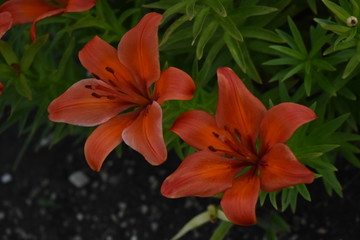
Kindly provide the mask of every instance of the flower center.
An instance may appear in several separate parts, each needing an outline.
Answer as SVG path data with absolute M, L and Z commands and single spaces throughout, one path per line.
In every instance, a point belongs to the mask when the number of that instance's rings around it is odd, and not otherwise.
M 248 143 L 244 143 L 243 137 L 241 135 L 240 131 L 236 128 L 235 127 L 232 131 L 226 126 L 223 128 L 225 129 L 227 133 L 222 135 L 219 134 L 215 132 L 212 132 L 213 136 L 220 141 L 228 146 L 228 150 L 222 149 L 218 149 L 210 145 L 208 148 L 210 151 L 215 152 L 221 153 L 227 157 L 232 158 L 238 159 L 250 163 L 251 165 L 260 163 L 259 162 L 258 160 L 259 158 L 257 154 L 254 150 L 256 148 L 249 148 L 249 144 Z

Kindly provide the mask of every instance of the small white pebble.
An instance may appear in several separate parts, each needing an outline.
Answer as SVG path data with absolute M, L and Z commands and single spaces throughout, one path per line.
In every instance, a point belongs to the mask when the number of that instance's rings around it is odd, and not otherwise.
M 6 173 L 4 174 L 3 174 L 1 178 L 1 182 L 4 184 L 6 184 L 12 181 L 12 175 L 10 173 Z
M 76 171 L 69 176 L 69 180 L 72 184 L 78 188 L 84 187 L 85 185 L 89 183 L 90 180 L 88 176 L 86 175 L 81 171 Z

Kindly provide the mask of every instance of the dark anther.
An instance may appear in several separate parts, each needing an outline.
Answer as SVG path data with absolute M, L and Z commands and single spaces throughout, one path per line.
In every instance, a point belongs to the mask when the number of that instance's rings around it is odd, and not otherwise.
M 110 78 L 108 81 L 113 87 L 117 87 L 117 86 L 114 81 L 113 82 Z
M 208 145 L 208 148 L 210 151 L 215 152 L 217 151 L 214 147 L 210 145 L 209 147 Z
M 234 131 L 237 137 L 240 138 L 241 138 L 241 134 L 239 130 L 236 128 L 234 128 Z
M 101 98 L 101 95 L 97 94 L 98 93 L 93 92 L 91 95 L 96 98 Z
M 89 89 L 93 89 L 92 86 L 93 85 L 85 85 L 85 88 Z
M 111 95 L 105 96 L 108 98 L 106 99 L 112 100 L 116 99 L 116 97 Z
M 94 73 L 90 73 L 94 76 L 93 77 L 99 80 L 101 78 L 99 76 Z
M 106 67 L 105 70 L 113 74 L 114 74 L 115 71 L 111 68 L 110 67 Z
M 220 135 L 215 132 L 212 132 L 213 135 L 217 138 L 219 138 Z

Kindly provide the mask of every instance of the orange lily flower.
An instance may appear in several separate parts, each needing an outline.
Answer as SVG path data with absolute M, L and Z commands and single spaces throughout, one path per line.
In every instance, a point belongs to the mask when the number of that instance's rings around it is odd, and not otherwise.
M 317 118 L 315 113 L 307 107 L 293 103 L 283 103 L 275 106 L 268 110 L 246 87 L 231 69 L 224 67 L 218 69 L 219 98 L 215 117 L 203 111 L 187 111 L 177 119 L 171 130 L 181 137 L 187 143 L 200 151 L 190 155 L 180 164 L 179 168 L 166 179 L 161 188 L 162 194 L 167 197 L 174 198 L 189 196 L 209 197 L 224 192 L 221 202 L 222 209 L 230 221 L 239 225 L 250 225 L 256 223 L 255 209 L 260 189 L 269 192 L 276 191 L 289 186 L 304 183 L 311 183 L 314 179 L 314 174 L 300 163 L 289 148 L 284 144 L 298 127 Z M 258 136 L 260 140 L 260 148 L 257 147 Z
M 0 82 L 0 96 L 3 92 L 4 86 L 2 82 Z
M 1 27 L 1 24 L 6 24 L 8 26 L 27 23 L 32 23 L 30 32 L 32 41 L 35 41 L 36 37 L 36 23 L 42 19 L 70 12 L 78 12 L 85 11 L 91 8 L 95 5 L 95 0 L 55 0 L 51 1 L 45 0 L 8 0 L 0 6 L 0 14 L 6 13 L 11 15 L 10 18 L 7 14 L 6 19 L 1 18 L 6 15 L 1 15 L 0 26 L 0 37 L 11 27 L 8 27 L 5 32 Z
M 130 30 L 122 37 L 117 50 L 98 37 L 94 37 L 79 53 L 79 57 L 82 64 L 95 78 L 82 80 L 74 84 L 64 93 L 52 102 L 48 107 L 49 119 L 56 122 L 63 122 L 83 126 L 92 126 L 99 125 L 89 137 L 85 144 L 85 156 L 91 168 L 98 171 L 108 154 L 123 141 L 128 145 L 142 154 L 149 163 L 156 165 L 163 163 L 168 158 L 162 130 L 162 110 L 160 104 L 168 100 L 187 100 L 192 98 L 195 90 L 195 84 L 190 76 L 177 68 L 172 67 L 160 72 L 158 41 L 158 26 L 162 18 L 162 14 L 150 13 L 143 17 L 136 27 Z

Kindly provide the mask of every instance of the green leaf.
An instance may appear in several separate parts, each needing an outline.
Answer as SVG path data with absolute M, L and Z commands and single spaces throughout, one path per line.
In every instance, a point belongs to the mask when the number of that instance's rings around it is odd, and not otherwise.
M 336 44 L 334 44 L 329 47 L 324 51 L 323 55 L 327 55 L 336 51 L 342 50 L 355 47 L 357 44 L 358 39 L 354 39 L 347 41 L 343 41 L 335 45 Z
M 307 54 L 307 50 L 304 43 L 301 35 L 298 29 L 293 21 L 289 16 L 288 18 L 288 23 L 292 34 L 296 43 L 297 49 L 304 55 L 306 55 Z
M 265 6 L 258 6 L 252 5 L 254 6 L 241 6 L 237 11 L 238 13 L 233 16 L 235 18 L 243 21 L 244 20 L 250 17 L 255 16 L 259 16 L 269 14 L 280 10 L 277 8 Z
M 225 8 L 221 2 L 220 0 L 202 0 L 202 2 L 203 2 L 211 8 L 219 15 L 223 17 L 226 17 L 227 15 L 226 9 Z
M 193 27 L 193 33 L 194 39 L 193 44 L 195 40 L 199 35 L 203 28 L 204 24 L 206 18 L 209 13 L 209 9 L 210 8 L 206 7 L 204 8 L 203 8 L 199 11 L 194 20 Z
M 65 73 L 66 73 L 67 69 L 66 67 L 74 53 L 75 44 L 76 42 L 74 38 L 70 38 L 68 41 L 68 45 L 65 50 L 58 66 L 58 70 L 56 73 L 54 82 L 56 82 L 60 81 L 61 78 L 63 78 Z
M 332 64 L 325 60 L 321 59 L 313 59 L 312 62 L 312 64 L 320 69 L 328 71 L 335 71 L 336 69 Z
M 294 67 L 287 69 L 287 71 L 285 75 L 280 81 L 284 81 L 284 80 L 288 79 L 299 72 L 304 68 L 304 64 L 302 63 L 303 64 L 295 65 Z
M 300 60 L 305 60 L 306 56 L 305 56 L 301 53 L 293 49 L 287 47 L 276 45 L 272 45 L 269 47 L 279 52 L 294 58 Z
M 224 46 L 225 42 L 221 39 L 216 42 L 217 43 L 212 44 L 212 45 L 203 64 L 199 74 L 199 81 L 200 81 L 202 86 L 206 86 L 208 81 L 209 80 L 205 81 L 209 75 L 210 71 L 213 66 L 214 62 L 220 51 Z
M 277 211 L 278 209 L 276 198 L 277 192 L 270 192 L 269 194 L 269 198 L 272 205 Z
M 241 26 L 239 29 L 242 34 L 244 38 L 252 38 L 256 39 L 263 40 L 275 43 L 282 43 L 284 42 L 277 34 L 270 30 L 259 27 L 254 26 L 248 27 Z
M 356 101 L 357 99 L 357 97 L 355 93 L 348 88 L 346 87 L 341 88 L 338 92 L 341 96 L 343 96 L 348 99 L 352 101 Z
M 20 74 L 19 77 L 14 80 L 14 84 L 17 91 L 20 95 L 25 97 L 30 100 L 31 100 L 32 96 L 32 92 L 30 88 L 27 80 L 24 74 Z
M 242 42 L 243 41 L 243 37 L 241 33 L 235 24 L 230 18 L 226 17 L 218 17 L 217 19 L 220 23 L 222 27 L 225 31 L 228 34 L 235 39 Z
M 196 50 L 196 55 L 198 59 L 200 59 L 202 58 L 204 49 L 207 42 L 209 41 L 216 31 L 218 27 L 218 23 L 216 21 L 212 21 L 206 26 L 202 32 L 197 45 Z
M 317 9 L 316 0 L 307 0 L 307 2 L 311 10 L 316 14 L 317 14 Z
M 355 166 L 355 167 L 360 168 L 360 159 L 354 154 L 350 152 L 346 151 L 342 151 L 341 153 L 344 158 L 350 163 Z
M 195 6 L 196 0 L 187 0 L 185 9 L 186 15 L 188 20 L 192 20 L 195 16 Z
M 179 239 L 187 233 L 192 230 L 210 221 L 210 216 L 208 211 L 206 211 L 198 215 L 193 218 L 183 226 L 180 230 L 171 240 L 175 240 Z
M 184 15 L 176 20 L 171 26 L 167 28 L 165 32 L 159 45 L 161 46 L 166 43 L 173 32 L 184 23 L 189 20 L 188 19 L 187 16 Z
M 350 27 L 339 25 L 335 23 L 328 20 L 316 18 L 314 18 L 314 21 L 318 23 L 323 28 L 330 31 L 334 32 L 338 34 L 348 32 L 350 29 Z
M 260 206 L 263 206 L 265 202 L 266 198 L 268 195 L 268 193 L 264 191 L 260 190 L 259 197 Z
M 185 1 L 181 1 L 176 4 L 170 7 L 163 13 L 163 17 L 161 21 L 161 23 L 163 23 L 172 15 L 178 13 L 184 13 L 185 11 L 186 6 L 186 2 Z
M 323 123 L 319 126 L 312 132 L 310 133 L 309 138 L 309 139 L 313 139 L 321 142 L 322 140 L 326 139 L 332 134 L 347 120 L 350 115 L 350 114 L 347 113 L 340 116 L 327 122 Z
M 310 73 L 305 73 L 304 81 L 304 85 L 305 91 L 307 96 L 310 96 L 311 92 L 312 82 L 312 74 Z
M 231 222 L 226 221 L 222 221 L 218 227 L 216 229 L 212 236 L 211 236 L 210 240 L 220 240 L 224 239 L 224 238 L 229 231 L 233 225 Z
M 19 62 L 17 57 L 11 45 L 10 45 L 6 42 L 2 40 L 0 40 L 0 52 L 4 58 L 7 64 L 10 66 L 14 63 L 18 63 Z
M 331 1 L 327 0 L 322 0 L 322 1 L 326 6 L 328 8 L 343 22 L 346 23 L 348 18 L 351 16 L 347 11 L 335 3 Z
M 352 72 L 353 74 L 353 72 L 359 64 L 360 62 L 360 54 L 355 54 L 355 55 L 351 57 L 351 58 L 346 66 L 342 76 L 343 79 L 347 78 Z
M 37 38 L 37 39 L 34 43 L 33 42 L 25 52 L 20 62 L 20 66 L 22 71 L 27 71 L 30 67 L 36 55 L 46 42 L 47 42 L 49 36 L 48 34 Z
M 329 195 L 332 195 L 332 191 L 334 191 L 341 197 L 343 196 L 342 191 L 342 187 L 335 174 L 334 171 L 318 170 L 318 172 L 322 175 L 324 184 L 327 191 Z
M 271 65 L 269 66 L 276 65 L 296 65 L 300 62 L 299 61 L 289 57 L 281 57 L 283 58 L 272 59 L 265 62 L 261 64 L 266 65 Z
M 320 171 L 337 171 L 337 168 L 332 164 L 324 160 L 323 156 L 322 158 L 314 159 L 313 159 L 310 161 L 306 161 L 306 165 L 308 165 L 310 167 L 315 169 L 319 172 Z
M 305 200 L 310 201 L 311 201 L 311 197 L 309 192 L 305 184 L 298 184 L 300 185 L 296 185 L 295 187 L 297 190 Z
M 115 12 L 108 3 L 108 2 L 109 1 L 105 0 L 100 1 L 98 0 L 96 4 L 97 16 L 98 16 L 106 21 L 106 23 L 112 27 L 112 29 L 118 30 L 117 29 L 119 28 L 117 19 L 115 13 Z

